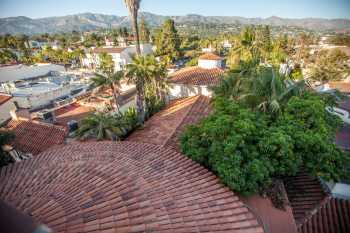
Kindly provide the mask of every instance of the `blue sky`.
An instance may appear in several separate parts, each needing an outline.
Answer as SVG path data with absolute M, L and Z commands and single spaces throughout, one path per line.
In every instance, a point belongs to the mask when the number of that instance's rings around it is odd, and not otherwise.
M 263 17 L 276 16 L 292 18 L 314 17 L 331 18 L 350 18 L 350 0 L 171 0 L 142 0 L 141 6 L 141 10 L 164 15 L 183 15 L 191 13 L 206 15 L 242 16 L 246 17 Z M 86 12 L 101 13 L 119 15 L 127 15 L 123 0 L 0 0 L 0 17 L 19 16 L 26 16 L 34 18 L 38 18 L 52 16 L 59 16 Z

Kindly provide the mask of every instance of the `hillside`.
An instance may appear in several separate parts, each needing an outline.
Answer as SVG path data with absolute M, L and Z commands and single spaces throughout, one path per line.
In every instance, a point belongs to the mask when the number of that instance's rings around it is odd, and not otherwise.
M 70 15 L 58 17 L 53 17 L 34 19 L 22 16 L 5 18 L 0 18 L 0 34 L 4 34 L 8 33 L 13 34 L 34 34 L 45 33 L 68 32 L 74 30 L 81 31 L 94 30 L 103 28 L 123 26 L 129 26 L 130 22 L 129 18 L 125 16 L 106 15 L 102 14 L 88 13 L 81 13 L 83 14 Z M 151 26 L 158 26 L 163 23 L 166 18 L 173 18 L 177 24 L 204 24 L 202 23 L 211 24 L 265 24 L 273 26 L 291 26 L 304 28 L 310 30 L 316 30 L 321 31 L 330 30 L 334 31 L 339 30 L 350 30 L 350 19 L 326 19 L 316 18 L 294 19 L 280 18 L 275 16 L 263 19 L 264 18 L 248 18 L 233 16 L 204 16 L 192 14 L 184 16 L 164 16 L 143 12 L 139 17 L 144 17 Z

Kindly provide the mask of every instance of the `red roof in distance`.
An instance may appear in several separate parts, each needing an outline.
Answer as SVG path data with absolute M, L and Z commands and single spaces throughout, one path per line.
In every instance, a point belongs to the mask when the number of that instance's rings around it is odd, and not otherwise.
M 209 52 L 207 53 L 206 53 L 200 56 L 199 59 L 202 60 L 223 60 L 223 58 L 213 53 Z
M 214 86 L 218 84 L 219 84 L 221 77 L 224 73 L 224 70 L 217 68 L 207 69 L 196 66 L 192 67 L 187 67 L 173 73 L 169 76 L 169 80 L 171 83 L 189 85 L 193 85 Z

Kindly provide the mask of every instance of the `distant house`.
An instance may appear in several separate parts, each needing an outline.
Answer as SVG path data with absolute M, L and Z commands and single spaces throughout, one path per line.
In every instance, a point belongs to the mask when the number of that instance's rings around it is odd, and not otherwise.
M 212 92 L 209 88 L 219 84 L 221 77 L 224 72 L 223 58 L 212 53 L 207 53 L 199 57 L 198 66 L 184 68 L 169 75 L 169 79 L 170 85 L 169 95 L 170 99 L 173 99 L 191 96 L 200 95 L 211 96 Z
M 42 41 L 30 40 L 26 45 L 26 47 L 33 49 L 41 49 L 47 46 L 49 44 L 46 42 Z
M 94 69 L 98 67 L 100 62 L 99 59 L 99 55 L 103 53 L 107 53 L 107 54 L 111 55 L 115 65 L 115 71 L 123 70 L 126 65 L 132 62 L 132 58 L 136 53 L 136 47 L 134 46 L 130 46 L 126 47 L 107 47 L 95 48 L 90 51 L 90 53 L 87 53 L 85 58 L 82 59 L 82 65 L 91 69 Z M 145 44 L 141 45 L 141 50 L 142 54 L 149 54 L 153 52 L 152 47 L 150 44 Z
M 233 48 L 232 47 L 232 43 L 228 40 L 224 40 L 222 43 L 223 47 L 227 49 Z
M 115 46 L 115 44 L 112 38 L 110 37 L 105 37 L 105 45 L 109 47 Z

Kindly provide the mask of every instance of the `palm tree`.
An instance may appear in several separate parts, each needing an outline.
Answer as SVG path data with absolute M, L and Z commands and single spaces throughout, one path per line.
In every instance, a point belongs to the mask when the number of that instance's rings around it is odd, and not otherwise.
M 135 34 L 136 42 L 136 51 L 138 56 L 140 56 L 141 55 L 140 42 L 138 24 L 138 11 L 140 7 L 140 4 L 141 0 L 124 0 L 125 3 L 128 9 L 130 16 L 132 20 L 133 29 Z
M 120 121 L 116 118 L 109 114 L 105 113 L 95 113 L 83 119 L 79 128 L 76 133 L 76 135 L 79 139 L 84 140 L 90 138 L 94 138 L 100 141 L 106 139 L 114 140 L 119 139 L 126 134 L 126 130 L 123 124 L 123 121 Z
M 114 100 L 117 111 L 119 112 L 118 97 L 120 93 L 120 89 L 121 85 L 120 82 L 124 77 L 124 72 L 122 71 L 115 72 L 114 69 L 114 63 L 111 56 L 105 53 L 103 53 L 99 56 L 100 62 L 98 69 L 101 73 L 95 73 L 95 78 L 92 79 L 94 85 L 98 87 L 102 87 L 111 88 L 113 95 Z
M 117 111 L 120 112 L 118 101 L 118 97 L 120 94 L 120 90 L 121 86 L 120 82 L 124 77 L 124 73 L 123 71 L 119 71 L 115 73 L 114 73 L 109 76 L 101 74 L 95 73 L 95 77 L 92 80 L 94 84 L 96 87 L 109 88 L 112 90 L 114 101 L 115 106 Z
M 295 82 L 279 74 L 271 67 L 258 67 L 252 70 L 238 73 L 232 73 L 225 77 L 219 86 L 215 88 L 215 95 L 230 98 L 247 106 L 253 108 L 258 109 L 264 112 L 269 112 L 273 114 L 278 114 L 281 110 L 283 105 L 293 96 L 301 94 L 305 88 L 305 84 L 304 80 Z
M 144 122 L 145 112 L 145 108 L 144 104 L 145 98 L 145 84 L 149 82 L 150 82 L 151 78 L 153 74 L 154 67 L 150 65 L 148 61 L 146 56 L 135 56 L 132 63 L 127 65 L 127 67 L 126 76 L 129 82 L 132 82 L 136 84 L 137 92 L 138 93 L 137 100 L 137 109 L 139 117 L 140 122 Z
M 166 78 L 166 64 L 164 63 L 158 63 L 158 62 L 154 56 L 150 55 L 146 56 L 145 57 L 147 65 L 148 63 L 150 73 L 151 75 L 149 79 L 155 90 L 156 98 L 157 96 L 158 100 L 164 101 L 167 88 L 168 88 L 168 84 Z
M 137 56 L 141 56 L 140 41 L 138 25 L 138 11 L 140 7 L 140 4 L 141 0 L 124 0 L 125 3 L 128 9 L 132 22 L 134 32 L 136 40 L 136 50 Z M 135 81 L 137 93 L 137 110 L 139 117 L 140 122 L 143 122 L 145 114 L 144 101 L 144 82 L 142 82 L 143 78 L 134 77 L 133 80 Z M 137 72 L 133 74 L 136 75 Z

